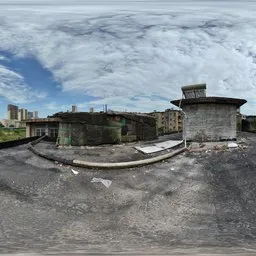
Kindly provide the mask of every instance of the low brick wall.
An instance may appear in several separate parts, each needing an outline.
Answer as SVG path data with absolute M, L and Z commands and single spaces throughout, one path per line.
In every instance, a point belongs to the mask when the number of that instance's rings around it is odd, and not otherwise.
M 24 138 L 22 139 L 9 141 L 5 142 L 1 142 L 0 145 L 0 149 L 5 148 L 7 148 L 21 145 L 26 144 L 35 140 L 39 138 L 38 136 L 33 136 L 35 137 Z

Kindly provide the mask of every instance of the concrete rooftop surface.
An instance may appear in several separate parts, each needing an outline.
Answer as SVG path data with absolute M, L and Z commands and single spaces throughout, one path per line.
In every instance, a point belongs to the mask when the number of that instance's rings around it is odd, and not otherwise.
M 210 253 L 205 255 L 244 253 L 252 255 L 256 252 L 256 134 L 242 133 L 238 138 L 247 146 L 243 148 L 209 150 L 198 152 L 185 152 L 166 161 L 138 168 L 115 170 L 96 170 L 72 167 L 38 157 L 28 150 L 26 145 L 0 150 L 0 253 L 25 252 L 71 252 L 94 252 L 137 253 L 171 255 L 186 252 L 190 255 L 199 255 L 203 253 Z M 112 181 L 109 187 L 100 182 L 91 182 L 94 177 Z M 52 144 L 40 143 L 38 147 L 47 148 Z M 118 150 L 118 144 L 108 148 Z M 104 160 L 112 159 L 109 153 Z M 129 155 L 129 150 L 122 155 Z

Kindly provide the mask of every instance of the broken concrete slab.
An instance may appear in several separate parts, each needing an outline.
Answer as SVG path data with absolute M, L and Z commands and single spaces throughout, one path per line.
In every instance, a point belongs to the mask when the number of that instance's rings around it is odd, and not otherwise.
M 146 154 L 154 153 L 162 151 L 179 145 L 183 143 L 183 140 L 168 140 L 168 141 L 157 143 L 152 144 L 151 146 L 141 147 L 136 146 L 135 149 Z

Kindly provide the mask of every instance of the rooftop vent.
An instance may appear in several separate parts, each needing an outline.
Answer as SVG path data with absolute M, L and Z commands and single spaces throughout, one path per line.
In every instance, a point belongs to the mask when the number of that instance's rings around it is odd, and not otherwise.
M 186 99 L 189 98 L 195 98 L 206 97 L 206 84 L 194 84 L 196 85 L 191 85 L 183 86 L 182 89 L 183 94 Z

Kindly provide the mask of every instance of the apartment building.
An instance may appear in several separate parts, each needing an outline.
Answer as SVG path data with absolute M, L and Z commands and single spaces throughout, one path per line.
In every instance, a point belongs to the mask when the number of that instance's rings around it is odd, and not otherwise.
M 151 113 L 149 113 L 149 115 L 154 116 L 156 120 L 157 126 L 158 135 L 169 134 L 167 133 L 177 132 L 182 130 L 182 122 L 181 113 L 177 110 L 171 109 L 167 109 L 163 112 L 155 111 Z
M 23 109 L 19 109 L 18 112 L 18 120 L 20 121 L 24 120 L 28 118 L 28 113 L 27 109 L 21 108 Z
M 182 121 L 181 112 L 177 110 L 170 109 L 166 109 L 164 113 L 165 125 L 165 133 L 170 133 L 180 131 L 182 130 Z
M 10 104 L 7 106 L 8 118 L 8 120 L 18 120 L 18 106 Z
M 33 117 L 33 112 L 29 112 L 29 110 L 27 114 L 27 119 L 32 119 Z
M 71 108 L 72 113 L 78 112 L 77 111 L 77 106 L 76 105 L 72 105 L 72 110 Z
M 33 113 L 33 117 L 34 119 L 38 119 L 39 118 L 38 115 L 38 111 L 34 111 Z

